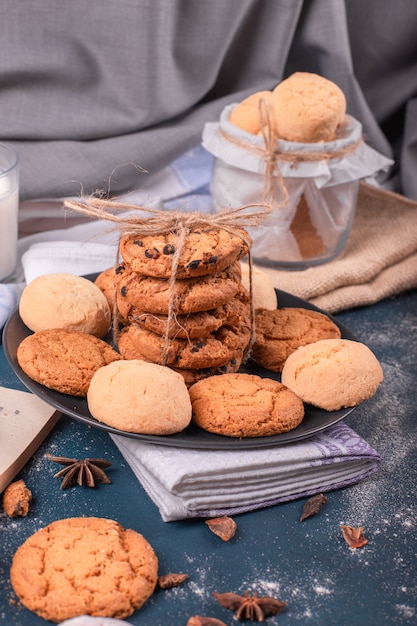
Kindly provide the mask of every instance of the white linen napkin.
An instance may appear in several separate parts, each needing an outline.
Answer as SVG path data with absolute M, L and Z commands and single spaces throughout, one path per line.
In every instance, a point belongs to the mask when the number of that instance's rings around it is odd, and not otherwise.
M 365 478 L 377 470 L 381 461 L 379 454 L 346 424 L 339 422 L 316 436 L 295 443 L 269 448 L 246 449 L 242 451 L 208 450 L 196 450 L 144 443 L 136 439 L 118 435 L 111 435 L 113 440 L 148 494 L 159 509 L 162 519 L 166 522 L 195 517 L 212 517 L 237 514 L 295 499 L 348 486 Z

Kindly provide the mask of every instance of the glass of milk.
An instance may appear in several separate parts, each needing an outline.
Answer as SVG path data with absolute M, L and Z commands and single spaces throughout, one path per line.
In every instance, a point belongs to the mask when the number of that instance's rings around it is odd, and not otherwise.
M 19 158 L 17 153 L 10 147 L 4 144 L 0 143 L 0 281 L 5 281 L 11 277 L 16 267 L 17 257 L 18 221 L 19 189 Z

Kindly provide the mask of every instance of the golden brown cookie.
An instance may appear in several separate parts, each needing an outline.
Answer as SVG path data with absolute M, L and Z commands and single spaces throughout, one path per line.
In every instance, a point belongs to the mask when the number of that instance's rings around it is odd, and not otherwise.
M 38 332 L 28 336 L 20 343 L 17 349 L 17 361 L 22 370 L 33 380 L 51 389 L 67 394 L 78 396 L 85 396 L 92 377 L 97 369 L 111 362 L 122 358 L 114 349 L 103 340 L 79 331 L 68 331 L 60 329 L 51 329 Z
M 267 106 L 272 95 L 272 91 L 259 91 L 249 96 L 234 107 L 231 112 L 229 118 L 229 122 L 251 134 L 257 134 L 260 132 L 262 124 L 265 120 L 262 117 L 260 110 L 260 102 L 262 98 Z
M 272 371 L 281 372 L 288 356 L 300 346 L 327 338 L 340 338 L 341 334 L 339 327 L 325 314 L 308 309 L 294 307 L 271 310 L 261 310 L 256 312 L 255 319 L 256 337 L 252 347 L 251 358 L 259 365 Z
M 189 389 L 193 412 L 193 421 L 201 428 L 210 432 L 231 437 L 262 437 L 280 434 L 291 430 L 300 424 L 304 416 L 304 406 L 302 400 L 294 393 L 278 381 L 249 374 L 237 373 L 207 378 L 196 383 Z
M 46 620 L 58 622 L 82 615 L 113 617 L 122 619 L 128 617 L 152 595 L 157 581 L 158 560 L 152 547 L 142 535 L 131 529 L 124 529 L 114 520 L 94 517 L 79 517 L 58 520 L 39 530 L 32 535 L 19 547 L 14 555 L 10 573 L 13 589 L 24 606 Z
M 243 229 L 235 228 L 236 235 L 220 228 L 212 227 L 190 232 L 186 238 L 178 262 L 176 275 L 178 279 L 215 274 L 220 272 L 248 253 L 248 247 L 245 241 L 251 242 L 249 236 Z M 120 252 L 125 263 L 130 266 L 133 271 L 146 275 L 166 279 L 171 276 L 173 257 L 178 245 L 178 233 L 169 232 L 164 234 L 140 236 L 132 235 L 122 235 L 120 242 Z
M 277 294 L 273 285 L 267 273 L 258 267 L 252 266 L 252 297 L 254 310 L 261 309 L 276 309 L 278 305 Z M 250 285 L 249 264 L 242 262 L 241 261 L 242 283 L 249 293 Z
M 240 263 L 236 262 L 230 267 L 215 275 L 176 280 L 173 287 L 168 280 L 150 277 L 134 272 L 129 267 L 120 266 L 116 272 L 117 292 L 117 307 L 123 319 L 129 319 L 136 310 L 148 313 L 167 315 L 169 308 L 172 288 L 175 298 L 175 313 L 179 315 L 210 310 L 223 305 L 242 292 Z
M 85 278 L 67 273 L 59 273 L 39 276 L 29 283 L 25 288 L 20 299 L 19 308 L 20 317 L 29 329 L 35 332 L 53 328 L 61 328 L 67 330 L 78 330 L 101 338 L 109 331 L 111 320 L 111 311 L 106 298 L 97 285 Z
M 191 369 L 172 368 L 183 376 L 183 377 L 188 388 L 195 383 L 210 376 L 222 375 L 228 373 L 234 373 L 238 371 L 243 360 L 243 350 L 242 353 L 237 355 L 237 356 L 227 363 L 218 367 L 195 369 Z
M 142 358 L 154 363 L 164 363 L 171 367 L 186 369 L 198 369 L 222 366 L 243 352 L 248 345 L 250 338 L 250 331 L 248 323 L 243 323 L 238 326 L 223 326 L 206 337 L 187 340 L 183 339 L 170 339 L 167 345 L 163 337 L 145 329 L 137 324 L 132 323 L 124 327 L 118 336 L 118 348 L 122 356 L 126 359 Z
M 184 430 L 191 420 L 191 405 L 186 385 L 182 376 L 170 368 L 136 359 L 114 362 L 97 370 L 91 381 L 87 396 L 88 409 L 97 420 L 124 431 L 155 435 L 168 435 Z
M 346 99 L 341 89 L 333 82 L 317 74 L 306 72 L 296 72 L 278 84 L 273 91 L 270 103 L 273 114 L 276 131 L 279 138 L 289 141 L 305 143 L 327 141 L 335 140 L 337 130 L 345 117 L 346 109 Z
M 111 312 L 113 312 L 116 298 L 115 273 L 115 268 L 113 266 L 109 268 L 98 274 L 98 275 L 93 283 L 102 291 L 106 298 L 108 302 L 109 306 Z
M 218 329 L 223 325 L 235 325 L 239 324 L 242 318 L 247 318 L 249 314 L 249 302 L 244 302 L 241 300 L 249 298 L 240 298 L 236 296 L 224 305 L 211 310 L 194 313 L 179 315 L 175 315 L 168 325 L 168 318 L 167 316 L 141 312 L 132 309 L 129 321 L 140 325 L 150 331 L 160 335 L 167 335 L 173 338 L 189 339 L 202 338 L 207 336 Z
M 306 402 L 329 411 L 336 411 L 343 408 L 355 406 L 373 396 L 383 379 L 383 372 L 380 364 L 370 349 L 362 343 L 345 339 L 325 339 L 299 348 L 288 357 L 282 372 L 282 381 Z

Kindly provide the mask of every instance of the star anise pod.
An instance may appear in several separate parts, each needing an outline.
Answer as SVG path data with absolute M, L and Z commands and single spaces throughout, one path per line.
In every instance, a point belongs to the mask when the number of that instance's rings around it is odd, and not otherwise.
M 323 494 L 320 493 L 310 498 L 305 502 L 300 520 L 303 521 L 308 518 L 312 516 L 317 514 L 322 507 L 327 501 L 327 497 Z
M 363 532 L 363 527 L 354 528 L 354 527 L 347 525 L 340 525 L 343 537 L 350 547 L 355 549 L 360 548 L 367 544 L 368 540 L 364 537 Z
M 58 456 L 54 456 L 47 454 L 48 459 L 65 466 L 63 469 L 54 474 L 54 477 L 63 478 L 61 485 L 61 489 L 66 489 L 75 484 L 81 486 L 85 485 L 89 487 L 95 487 L 97 483 L 101 483 L 110 484 L 111 482 L 103 469 L 110 467 L 112 463 L 104 459 L 96 458 L 76 459 Z
M 242 620 L 246 620 L 262 622 L 265 617 L 278 614 L 287 604 L 269 596 L 261 597 L 255 592 L 252 597 L 247 590 L 242 596 L 231 592 L 225 593 L 218 593 L 214 592 L 213 595 L 222 606 L 233 611 L 237 619 Z

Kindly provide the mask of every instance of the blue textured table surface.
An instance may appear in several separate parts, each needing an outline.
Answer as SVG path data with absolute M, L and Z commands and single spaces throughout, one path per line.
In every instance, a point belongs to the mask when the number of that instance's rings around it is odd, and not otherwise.
M 14 551 L 33 532 L 58 518 L 91 515 L 111 518 L 141 533 L 150 541 L 159 558 L 160 573 L 185 572 L 190 577 L 182 586 L 166 591 L 158 590 L 143 607 L 129 618 L 130 624 L 152 626 L 184 626 L 191 615 L 200 614 L 215 617 L 230 625 L 237 623 L 231 612 L 221 607 L 212 596 L 212 591 L 241 593 L 247 590 L 277 597 L 289 604 L 279 616 L 267 618 L 264 623 L 283 626 L 296 624 L 348 626 L 406 624 L 417 624 L 417 535 L 416 468 L 417 292 L 412 292 L 374 305 L 335 316 L 373 350 L 384 368 L 385 380 L 375 396 L 356 409 L 345 421 L 382 455 L 382 466 L 373 476 L 355 486 L 328 493 L 328 503 L 317 515 L 301 523 L 299 519 L 304 499 L 235 517 L 238 527 L 235 537 L 227 544 L 212 534 L 202 520 L 165 523 L 106 433 L 63 417 L 21 474 L 34 496 L 28 517 L 12 519 L 0 512 L 0 623 L 10 626 L 39 626 L 49 623 L 19 606 L 10 584 L 9 569 Z M 46 453 L 76 457 L 105 457 L 113 463 L 108 472 L 112 485 L 99 485 L 96 489 L 75 487 L 62 492 L 59 479 L 52 478 L 58 467 L 45 458 Z M 340 523 L 363 527 L 369 544 L 358 550 L 350 549 L 341 536 Z M 23 388 L 9 367 L 0 351 L 0 385 Z

